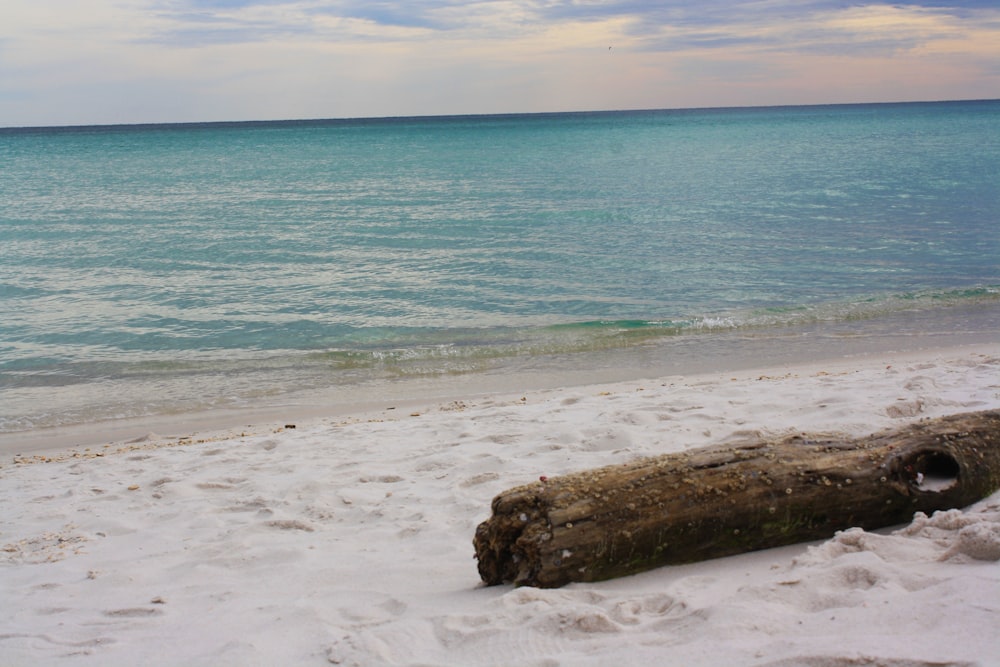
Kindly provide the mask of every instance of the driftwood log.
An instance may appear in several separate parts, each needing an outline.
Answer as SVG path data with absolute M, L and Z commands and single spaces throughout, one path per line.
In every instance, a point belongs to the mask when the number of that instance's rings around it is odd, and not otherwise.
M 474 540 L 479 572 L 485 583 L 557 587 L 570 582 L 602 580 L 635 573 L 666 564 L 679 564 L 832 536 L 838 530 L 854 527 L 873 529 L 911 521 L 913 513 L 964 507 L 1000 489 L 1000 410 L 996 410 L 925 420 L 900 429 L 853 440 L 823 436 L 797 435 L 774 441 L 756 441 L 681 452 L 547 479 L 503 492 L 492 501 L 492 517 L 478 526 Z

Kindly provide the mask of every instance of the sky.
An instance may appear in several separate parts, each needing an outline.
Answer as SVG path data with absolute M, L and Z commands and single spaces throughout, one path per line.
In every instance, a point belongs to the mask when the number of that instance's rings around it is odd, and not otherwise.
M 995 0 L 920 0 L 909 2 L 806 0 L 252 0 L 4 0 L 0 9 L 0 126 L 25 126 L 400 116 L 1000 98 L 1000 4 Z

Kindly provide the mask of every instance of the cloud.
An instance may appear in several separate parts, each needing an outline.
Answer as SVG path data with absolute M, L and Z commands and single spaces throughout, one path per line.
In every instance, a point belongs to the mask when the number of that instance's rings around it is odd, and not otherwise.
M 1000 96 L 1000 11 L 991 0 L 935 0 L 887 2 L 812 0 L 373 0 L 48 0 L 6 0 L 0 34 L 0 125 L 29 122 L 110 122 L 433 114 L 793 103 Z
M 634 18 L 627 33 L 635 38 L 635 48 L 644 51 L 688 54 L 697 50 L 709 58 L 714 51 L 742 52 L 745 56 L 775 52 L 803 55 L 823 55 L 853 58 L 882 53 L 886 57 L 915 52 L 940 42 L 955 40 L 991 24 L 993 33 L 999 30 L 1000 11 L 994 8 L 982 9 L 979 2 L 966 2 L 964 6 L 945 6 L 944 2 L 881 4 L 852 4 L 837 2 L 819 2 L 792 4 L 781 2 L 728 4 L 728 11 L 721 11 L 725 3 L 716 2 L 709 5 L 706 12 L 673 8 L 675 15 L 670 20 L 651 11 Z M 975 23 L 962 17 L 971 13 L 976 16 Z
M 433 30 L 450 30 L 458 26 L 447 19 L 450 8 L 479 3 L 424 2 L 420 3 L 384 2 L 353 3 L 326 3 L 311 10 L 316 15 L 340 16 L 345 18 L 356 19 L 378 25 L 411 28 L 423 28 Z
M 992 0 L 929 0 L 887 3 L 864 3 L 823 0 L 683 0 L 656 4 L 639 0 L 478 0 L 474 1 L 430 0 L 426 2 L 333 0 L 161 0 L 153 6 L 162 23 L 153 34 L 144 37 L 161 44 L 190 47 L 234 43 L 269 42 L 293 37 L 320 41 L 373 40 L 393 41 L 474 38 L 494 42 L 530 38 L 559 26 L 583 23 L 620 25 L 621 35 L 634 50 L 670 52 L 697 50 L 708 51 L 747 47 L 834 53 L 852 49 L 888 53 L 915 48 L 929 40 L 947 37 L 965 18 L 997 16 Z
M 365 40 L 376 33 L 384 38 L 399 39 L 402 34 L 394 29 L 413 29 L 421 31 L 444 32 L 470 26 L 492 14 L 498 16 L 518 4 L 514 2 L 483 1 L 463 2 L 448 0 L 420 2 L 389 1 L 359 2 L 355 0 L 336 1 L 280 0 L 173 0 L 156 4 L 156 10 L 168 23 L 157 36 L 158 41 L 167 42 L 175 35 L 187 46 L 200 40 L 202 45 L 233 41 L 233 35 L 239 35 L 239 41 L 269 41 L 279 36 L 311 34 L 319 38 L 351 35 Z
M 138 32 L 131 38 L 137 42 L 155 43 L 162 46 L 187 48 L 218 44 L 265 42 L 311 35 L 314 31 L 312 21 L 297 10 L 300 3 L 263 0 L 256 2 L 244 0 L 198 0 L 194 2 L 185 0 L 181 2 L 158 2 L 152 5 L 148 13 L 155 18 L 155 24 L 149 32 Z

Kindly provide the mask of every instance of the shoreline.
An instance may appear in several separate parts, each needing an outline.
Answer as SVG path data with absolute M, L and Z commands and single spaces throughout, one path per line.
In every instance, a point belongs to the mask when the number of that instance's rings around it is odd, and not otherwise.
M 583 390 L 620 391 L 623 385 L 679 381 L 705 381 L 727 376 L 773 375 L 787 373 L 810 374 L 826 368 L 854 367 L 885 359 L 897 363 L 919 363 L 942 357 L 975 354 L 1000 354 L 1000 341 L 949 344 L 896 351 L 871 351 L 805 360 L 798 357 L 760 364 L 748 359 L 700 372 L 641 377 L 627 371 L 619 377 L 588 370 L 548 377 L 543 373 L 490 376 L 463 376 L 425 381 L 398 381 L 385 384 L 383 393 L 377 398 L 370 392 L 359 392 L 360 400 L 325 405 L 289 403 L 285 405 L 152 416 L 0 434 L 0 456 L 34 456 L 92 447 L 197 439 L 221 440 L 274 431 L 289 425 L 296 427 L 337 419 L 374 420 L 399 419 L 413 411 L 425 412 L 455 401 L 514 400 L 529 394 L 535 399 L 561 393 Z M 487 380 L 494 382 L 489 388 L 483 386 Z
M 871 319 L 826 321 L 774 328 L 735 330 L 664 338 L 593 351 L 501 357 L 471 371 L 451 370 L 447 367 L 416 368 L 393 377 L 364 374 L 341 378 L 320 367 L 303 367 L 301 375 L 287 368 L 276 384 L 269 384 L 267 373 L 257 376 L 252 369 L 238 376 L 241 389 L 213 376 L 180 376 L 136 384 L 124 378 L 78 385 L 67 395 L 38 391 L 20 396 L 16 391 L 5 396 L 9 419 L 39 416 L 41 423 L 86 415 L 85 421 L 0 432 L 0 453 L 26 453 L 70 446 L 86 446 L 143 437 L 149 434 L 244 429 L 251 425 L 382 410 L 387 407 L 501 393 L 512 393 L 664 377 L 675 377 L 769 367 L 961 347 L 1000 343 L 1000 302 L 977 305 L 949 305 L 946 309 L 905 311 Z M 162 393 L 186 398 L 175 406 L 147 400 Z M 141 416 L 115 417 L 120 407 L 137 409 Z M 256 395 L 242 394 L 250 387 Z

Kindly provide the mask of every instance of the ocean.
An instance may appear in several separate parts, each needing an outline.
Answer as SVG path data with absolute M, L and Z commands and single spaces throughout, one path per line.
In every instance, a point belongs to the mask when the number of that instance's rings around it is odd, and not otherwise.
M 997 340 L 1000 322 L 1000 101 L 164 125 L 0 129 L 0 434 L 111 421 L 219 411 L 330 409 L 349 403 L 466 391 L 698 372 L 796 357 L 838 356 L 951 342 Z

